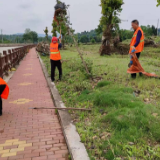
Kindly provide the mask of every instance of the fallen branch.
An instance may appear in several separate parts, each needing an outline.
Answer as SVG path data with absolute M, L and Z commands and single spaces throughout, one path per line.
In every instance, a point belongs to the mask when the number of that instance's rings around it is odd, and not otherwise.
M 87 109 L 79 108 L 60 108 L 54 107 L 52 108 L 28 108 L 31 109 L 36 109 L 34 110 L 41 109 L 51 109 L 64 110 L 76 110 L 87 111 L 91 111 L 91 109 Z

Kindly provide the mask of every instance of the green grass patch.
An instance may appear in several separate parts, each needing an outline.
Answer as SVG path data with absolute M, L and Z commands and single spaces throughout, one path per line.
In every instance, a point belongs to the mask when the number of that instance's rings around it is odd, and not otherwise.
M 98 55 L 99 45 L 81 45 L 80 49 L 84 51 L 84 58 L 88 65 L 94 79 L 92 82 L 86 75 L 80 59 L 74 47 L 69 48 L 65 51 L 61 51 L 63 59 L 63 78 L 62 82 L 56 82 L 56 85 L 61 95 L 64 102 L 67 107 L 82 108 L 91 108 L 93 112 L 69 111 L 80 135 L 81 141 L 85 144 L 91 160 L 121 160 L 121 159 L 125 160 L 134 159 L 141 160 L 160 159 L 160 148 L 159 150 L 160 134 L 159 124 L 160 118 L 160 80 L 152 78 L 140 77 L 138 75 L 136 80 L 132 80 L 129 74 L 126 73 L 127 69 L 127 65 L 129 62 L 129 56 L 113 55 L 109 57 L 106 56 L 102 57 Z M 145 49 L 141 56 L 140 61 L 142 65 L 147 72 L 154 72 L 158 75 L 160 75 L 160 71 L 158 67 L 158 61 L 160 57 L 160 52 L 159 48 L 145 48 Z M 43 60 L 50 75 L 50 66 L 49 57 L 42 57 Z M 58 80 L 58 73 L 56 70 L 56 76 Z

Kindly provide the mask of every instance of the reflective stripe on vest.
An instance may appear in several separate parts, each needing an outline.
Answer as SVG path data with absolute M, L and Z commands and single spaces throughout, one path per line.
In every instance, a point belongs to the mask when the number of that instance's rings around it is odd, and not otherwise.
M 136 35 L 138 34 L 134 35 L 132 36 L 134 37 L 138 36 Z
M 140 43 L 144 42 L 144 38 L 143 40 L 140 40 Z M 133 48 L 135 46 L 130 46 Z
M 59 54 L 59 52 L 51 52 L 51 54 Z

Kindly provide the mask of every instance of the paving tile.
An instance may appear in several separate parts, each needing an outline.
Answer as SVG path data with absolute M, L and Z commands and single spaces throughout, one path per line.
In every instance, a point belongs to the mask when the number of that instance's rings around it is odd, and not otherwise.
M 35 49 L 31 49 L 24 59 L 21 61 L 20 65 L 9 82 L 8 84 L 10 88 L 10 94 L 8 100 L 3 100 L 3 115 L 0 119 L 0 130 L 3 131 L 0 136 L 0 160 L 53 160 L 64 159 L 64 155 L 68 153 L 67 146 L 62 132 L 62 128 L 59 122 L 58 117 L 55 112 L 55 110 L 33 110 L 28 108 L 35 107 L 55 107 L 51 97 L 50 92 L 39 61 L 36 54 Z
M 6 150 L 2 150 L 1 149 L 0 154 L 9 153 L 10 150 L 8 149 Z
M 9 151 L 12 152 L 24 151 L 24 147 L 20 148 L 12 149 Z
M 15 152 L 10 153 L 12 152 L 8 153 L 1 154 L 3 155 L 1 156 L 2 158 L 5 157 L 16 156 L 17 153 Z
M 17 142 L 20 140 L 18 139 L 13 139 L 11 140 L 6 140 L 6 143 L 10 143 Z

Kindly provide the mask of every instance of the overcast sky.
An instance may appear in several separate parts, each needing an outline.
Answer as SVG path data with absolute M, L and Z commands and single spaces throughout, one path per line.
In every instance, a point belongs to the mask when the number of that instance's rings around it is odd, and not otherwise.
M 23 33 L 26 28 L 30 28 L 30 29 L 39 33 L 43 33 L 43 29 L 47 26 L 51 32 L 51 24 L 53 19 L 55 0 L 0 0 L 0 29 L 3 29 L 3 34 Z M 70 4 L 70 8 L 69 8 L 72 26 L 77 32 L 81 32 L 85 30 L 88 31 L 96 28 L 99 23 L 99 20 L 101 16 L 100 0 L 63 0 L 66 4 Z M 121 22 L 121 28 L 130 29 L 130 21 L 134 19 L 138 19 L 141 25 L 148 25 L 148 24 L 157 26 L 157 21 L 159 17 L 160 20 L 160 6 L 158 9 L 156 6 L 156 0 L 124 0 L 125 4 L 123 6 L 123 10 L 119 17 L 123 20 L 128 20 L 128 22 Z

